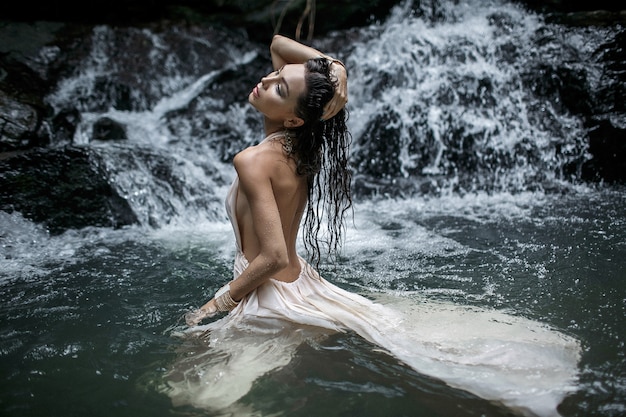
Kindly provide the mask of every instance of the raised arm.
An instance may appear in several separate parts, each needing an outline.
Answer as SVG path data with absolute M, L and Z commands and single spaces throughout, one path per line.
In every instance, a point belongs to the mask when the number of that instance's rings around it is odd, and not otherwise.
M 322 57 L 328 59 L 331 63 L 331 71 L 337 80 L 337 84 L 334 96 L 324 109 L 322 119 L 325 120 L 331 118 L 344 107 L 348 100 L 347 77 L 347 72 L 344 64 L 339 60 L 322 53 L 318 50 L 281 35 L 275 35 L 270 46 L 270 51 L 273 68 L 278 69 L 287 64 L 301 64 L 312 58 L 317 58 Z

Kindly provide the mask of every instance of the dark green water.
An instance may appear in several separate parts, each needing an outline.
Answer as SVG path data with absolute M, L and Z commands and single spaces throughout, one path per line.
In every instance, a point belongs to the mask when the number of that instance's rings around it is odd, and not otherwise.
M 177 357 L 202 349 L 201 341 L 182 340 L 169 334 L 185 310 L 200 303 L 231 276 L 232 239 L 229 224 L 190 225 L 160 230 L 83 230 L 52 238 L 18 216 L 1 214 L 0 223 L 2 250 L 0 258 L 0 324 L 0 414 L 4 416 L 211 416 L 207 411 L 173 406 L 168 397 L 154 389 L 164 373 Z M 432 299 L 497 308 L 544 322 L 580 339 L 583 347 L 579 389 L 562 403 L 559 411 L 565 416 L 622 416 L 626 411 L 626 366 L 624 345 L 626 338 L 626 192 L 606 189 L 599 191 L 582 190 L 556 196 L 538 194 L 475 196 L 371 202 L 356 206 L 355 226 L 349 230 L 342 259 L 336 267 L 324 266 L 323 275 L 342 287 L 365 293 L 369 289 L 421 294 Z M 413 371 L 350 332 L 302 345 L 290 365 L 262 377 L 241 401 L 253 415 L 320 416 L 510 416 L 510 411 Z

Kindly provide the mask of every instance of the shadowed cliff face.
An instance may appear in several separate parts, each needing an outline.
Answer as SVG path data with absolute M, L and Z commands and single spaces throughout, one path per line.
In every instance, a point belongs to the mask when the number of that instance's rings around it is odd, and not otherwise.
M 457 3 L 444 1 L 403 3 L 385 21 L 339 31 L 316 39 L 313 45 L 344 60 L 350 68 L 350 105 L 356 197 L 365 199 L 383 195 L 399 197 L 423 194 L 540 190 L 551 192 L 581 181 L 626 182 L 624 85 L 624 31 L 618 26 L 583 28 L 545 22 L 544 18 L 513 3 L 494 2 Z M 184 24 L 165 21 L 125 26 L 51 23 L 13 24 L 2 28 L 0 95 L 0 152 L 0 180 L 5 190 L 1 210 L 18 211 L 56 231 L 92 224 L 118 226 L 133 223 L 161 226 L 181 216 L 217 218 L 222 215 L 220 190 L 230 181 L 230 162 L 235 152 L 259 140 L 261 120 L 245 101 L 251 87 L 270 69 L 267 42 L 256 42 L 241 30 L 187 20 Z M 87 203 L 65 205 L 65 197 L 38 200 L 38 194 L 57 185 Z M 85 168 L 67 174 L 62 167 L 70 167 L 72 158 Z M 75 224 L 66 222 L 73 216 L 54 214 L 66 209 L 77 214 Z M 33 180 L 16 182 L 24 174 Z M 67 163 L 55 166 L 56 157 Z M 90 183 L 95 175 L 102 183 Z
M 362 26 L 378 19 L 384 19 L 393 5 L 399 1 L 363 0 L 357 2 L 348 0 L 299 0 L 295 1 L 257 0 L 133 0 L 129 1 L 117 0 L 97 0 L 86 3 L 78 3 L 70 1 L 58 1 L 54 2 L 34 1 L 15 4 L 3 14 L 3 19 L 30 22 L 42 20 L 85 24 L 137 25 L 158 21 L 183 21 L 195 23 L 203 22 L 225 27 L 237 28 L 246 32 L 249 38 L 265 42 L 270 39 L 275 30 L 305 39 L 322 36 L 330 31 Z
M 136 25 L 162 20 L 196 22 L 202 21 L 217 25 L 245 30 L 250 38 L 264 42 L 276 31 L 290 34 L 295 37 L 300 34 L 302 39 L 322 36 L 331 31 L 363 26 L 387 18 L 390 8 L 402 1 L 362 0 L 357 2 L 348 0 L 229 0 L 97 0 L 88 2 L 31 0 L 14 3 L 3 11 L 2 20 L 24 22 L 49 21 L 88 24 Z M 515 3 L 544 14 L 551 19 L 565 23 L 577 25 L 624 23 L 626 19 L 625 6 L 613 0 L 580 1 L 551 0 L 547 1 L 533 0 L 516 0 Z M 429 7 L 439 2 L 430 0 L 415 1 L 417 7 Z
M 162 16 L 166 13 L 173 13 L 178 9 L 186 9 L 207 15 L 219 13 L 227 14 L 231 13 L 248 14 L 263 12 L 267 13 L 272 10 L 290 12 L 303 11 L 308 5 L 317 11 L 332 10 L 344 10 L 344 16 L 336 18 L 345 20 L 352 8 L 361 10 L 363 15 L 367 12 L 372 13 L 376 7 L 385 8 L 388 12 L 390 6 L 399 2 L 384 2 L 372 0 L 361 1 L 357 6 L 346 0 L 329 1 L 325 0 L 307 1 L 241 0 L 96 0 L 86 4 L 78 4 L 68 0 L 57 1 L 53 3 L 40 0 L 31 0 L 17 3 L 3 14 L 9 19 L 18 19 L 49 16 L 66 17 L 66 21 L 73 19 L 93 19 L 102 22 L 106 19 L 121 21 L 144 16 L 146 20 L 153 16 Z M 586 1 L 578 0 L 520 0 L 515 3 L 547 12 L 573 12 L 602 10 L 611 11 L 623 10 L 624 6 L 618 2 L 607 0 Z M 415 1 L 416 4 L 437 3 L 430 1 Z

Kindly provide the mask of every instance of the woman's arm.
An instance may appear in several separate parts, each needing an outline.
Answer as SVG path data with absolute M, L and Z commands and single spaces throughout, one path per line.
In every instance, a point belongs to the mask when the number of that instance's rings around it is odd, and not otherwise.
M 254 151 L 250 148 L 236 155 L 234 160 L 239 180 L 239 193 L 243 193 L 249 205 L 253 226 L 253 232 L 258 240 L 260 250 L 241 275 L 218 290 L 214 297 L 197 310 L 187 313 L 185 317 L 187 324 L 191 326 L 196 325 L 205 318 L 214 316 L 219 311 L 228 311 L 233 309 L 241 299 L 288 265 L 289 261 L 287 249 L 280 217 L 272 186 L 270 174 L 276 163 L 276 156 L 271 153 Z
M 279 35 L 275 35 L 270 46 L 270 52 L 274 69 L 278 69 L 287 64 L 301 64 L 312 58 L 323 57 L 327 57 L 316 49 L 305 45 L 286 37 Z
M 300 43 L 296 41 L 280 35 L 275 35 L 270 46 L 270 51 L 273 67 L 274 69 L 278 69 L 287 64 L 301 64 L 312 58 L 323 57 L 331 61 L 331 70 L 338 82 L 334 96 L 326 106 L 323 114 L 322 119 L 326 120 L 332 117 L 344 107 L 348 100 L 347 79 L 347 72 L 344 64 L 340 61 L 322 53 L 318 50 Z

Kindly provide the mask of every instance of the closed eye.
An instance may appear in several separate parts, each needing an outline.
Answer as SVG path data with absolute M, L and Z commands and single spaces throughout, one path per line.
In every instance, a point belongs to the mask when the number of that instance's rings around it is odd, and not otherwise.
M 276 83 L 276 91 L 279 96 L 284 98 L 286 96 L 283 94 L 283 90 L 281 87 L 281 83 L 285 81 L 283 80 L 278 80 L 280 81 Z M 284 67 L 284 66 L 275 71 L 276 76 L 278 76 Z

